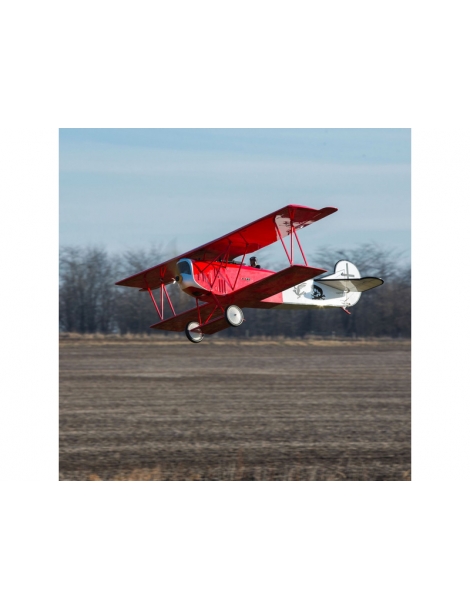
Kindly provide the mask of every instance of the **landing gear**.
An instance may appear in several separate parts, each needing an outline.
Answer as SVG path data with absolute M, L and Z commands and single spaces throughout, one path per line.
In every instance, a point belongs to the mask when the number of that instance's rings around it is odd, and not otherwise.
M 202 341 L 204 335 L 201 330 L 196 327 L 200 327 L 198 322 L 189 322 L 185 329 L 185 333 L 187 337 L 190 341 L 194 343 L 198 343 Z
M 225 317 L 227 321 L 231 326 L 236 327 L 240 326 L 244 320 L 243 312 L 238 306 L 234 305 L 230 305 L 225 311 Z
M 237 305 L 229 305 L 226 309 L 224 313 L 225 318 L 229 325 L 233 327 L 238 327 L 243 323 L 244 319 L 243 311 Z M 199 323 L 195 321 L 187 323 L 185 330 L 185 333 L 190 342 L 197 343 L 201 342 L 204 336 Z

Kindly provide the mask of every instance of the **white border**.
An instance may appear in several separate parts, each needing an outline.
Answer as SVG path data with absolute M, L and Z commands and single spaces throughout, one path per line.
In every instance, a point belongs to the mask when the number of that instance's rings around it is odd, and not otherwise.
M 467 377 L 465 313 L 468 289 L 463 283 L 461 305 L 452 304 L 447 314 L 440 305 L 440 281 L 459 269 L 467 242 L 468 99 L 465 88 L 467 38 L 461 5 L 453 2 L 444 14 L 436 4 L 421 12 L 419 3 L 289 3 L 135 3 L 132 8 L 110 2 L 20 4 L 4 8 L 2 43 L 4 62 L 2 157 L 3 358 L 4 376 L 1 434 L 3 493 L 4 554 L 5 607 L 26 607 L 43 600 L 51 607 L 131 607 L 277 608 L 310 606 L 336 608 L 456 607 L 465 599 L 464 565 L 458 551 L 468 540 L 465 482 L 468 477 L 468 410 L 463 385 Z M 57 127 L 78 127 L 210 127 L 413 127 L 413 483 L 289 484 L 132 484 L 102 485 L 57 483 Z

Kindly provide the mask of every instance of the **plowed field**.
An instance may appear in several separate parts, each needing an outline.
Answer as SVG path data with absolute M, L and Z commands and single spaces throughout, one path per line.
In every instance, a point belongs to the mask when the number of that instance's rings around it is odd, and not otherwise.
M 235 340 L 207 338 L 199 345 L 190 344 L 185 338 L 68 338 L 60 340 L 60 480 L 411 480 L 410 343 L 406 341 Z

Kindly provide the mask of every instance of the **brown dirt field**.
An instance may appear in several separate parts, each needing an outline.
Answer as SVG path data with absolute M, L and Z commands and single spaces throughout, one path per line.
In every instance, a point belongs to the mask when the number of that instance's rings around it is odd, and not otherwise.
M 197 346 L 180 337 L 137 338 L 65 336 L 60 340 L 60 480 L 411 480 L 411 359 L 409 341 L 234 340 L 207 338 Z

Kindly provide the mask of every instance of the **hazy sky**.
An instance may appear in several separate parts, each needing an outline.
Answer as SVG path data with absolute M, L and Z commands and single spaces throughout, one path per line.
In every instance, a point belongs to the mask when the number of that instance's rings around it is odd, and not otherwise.
M 327 245 L 347 248 L 371 241 L 405 252 L 405 258 L 410 256 L 411 136 L 411 129 L 60 129 L 60 245 L 102 245 L 113 251 L 167 244 L 181 252 L 196 247 L 289 203 L 295 203 L 316 208 L 335 206 L 339 211 L 300 232 L 299 236 L 307 254 Z

